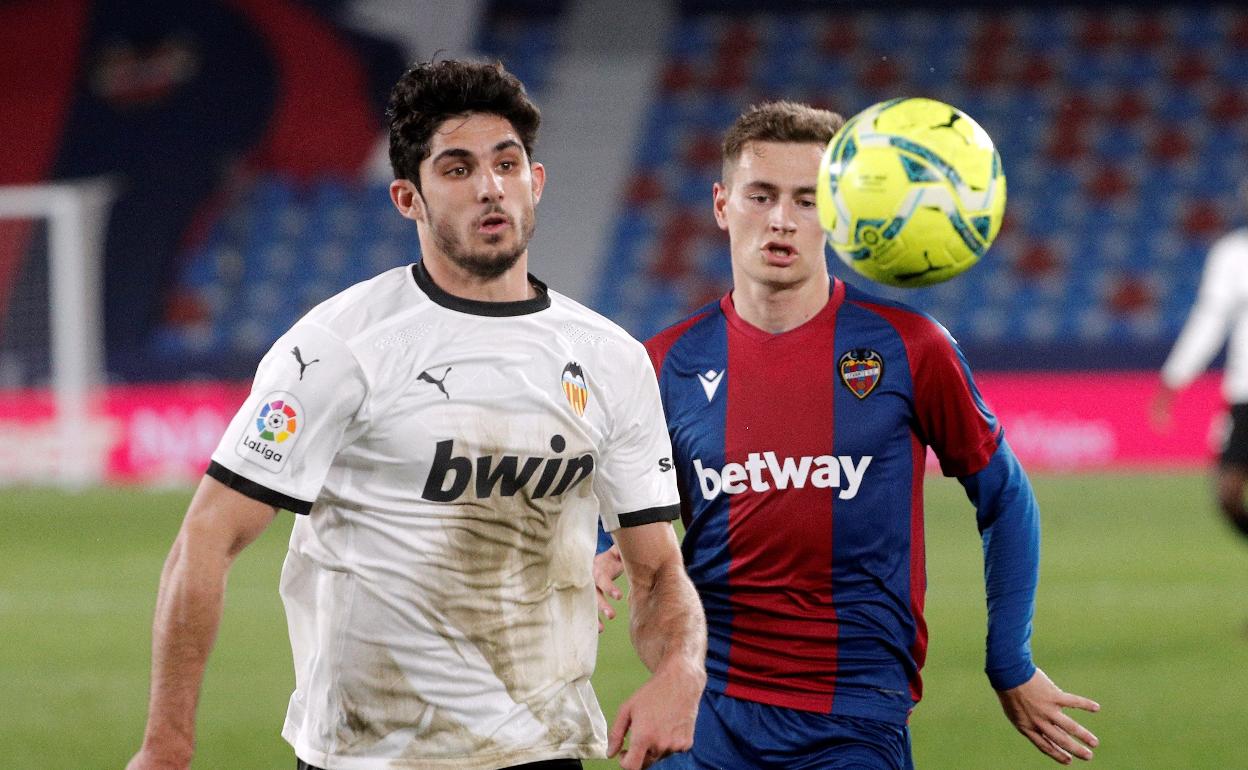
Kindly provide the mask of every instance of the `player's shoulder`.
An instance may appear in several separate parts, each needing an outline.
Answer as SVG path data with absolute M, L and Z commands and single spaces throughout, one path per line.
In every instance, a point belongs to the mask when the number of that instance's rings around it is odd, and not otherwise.
M 418 294 L 412 290 L 414 285 L 411 275 L 411 265 L 391 269 L 353 285 L 313 307 L 296 323 L 294 328 L 306 327 L 337 338 L 349 346 L 356 340 L 392 323 L 396 316 L 410 311 Z
M 906 303 L 869 293 L 850 284 L 845 283 L 845 303 L 862 309 L 872 317 L 894 329 L 896 333 L 904 339 L 908 346 L 917 345 L 935 345 L 942 348 L 947 347 L 955 341 L 942 323 L 927 313 Z
M 1216 239 L 1210 247 L 1210 259 L 1221 257 L 1224 259 L 1239 261 L 1248 260 L 1248 227 L 1242 227 L 1230 231 Z
M 693 330 L 706 323 L 712 323 L 722 315 L 721 308 L 722 298 L 713 300 L 666 327 L 645 341 L 646 348 L 653 355 L 657 353 L 664 353 Z
M 551 301 L 551 320 L 556 324 L 558 333 L 567 338 L 573 343 L 607 356 L 617 355 L 620 350 L 641 351 L 641 343 L 621 326 L 600 313 L 567 296 L 548 288 L 547 291 Z

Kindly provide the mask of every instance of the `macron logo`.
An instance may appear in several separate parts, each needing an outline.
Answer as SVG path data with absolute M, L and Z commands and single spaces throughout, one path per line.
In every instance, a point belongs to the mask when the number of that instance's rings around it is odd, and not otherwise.
M 713 369 L 697 375 L 706 395 L 708 402 L 712 401 L 714 396 L 721 381 L 724 371 L 715 372 Z
M 866 470 L 873 458 L 865 455 L 856 462 L 853 457 L 828 455 L 778 458 L 775 452 L 749 453 L 745 463 L 728 463 L 720 471 L 704 467 L 697 458 L 693 462 L 705 500 L 712 500 L 722 492 L 726 494 L 738 494 L 746 491 L 765 492 L 771 489 L 804 488 L 808 484 L 814 487 L 839 489 L 838 498 L 848 500 L 857 495 Z

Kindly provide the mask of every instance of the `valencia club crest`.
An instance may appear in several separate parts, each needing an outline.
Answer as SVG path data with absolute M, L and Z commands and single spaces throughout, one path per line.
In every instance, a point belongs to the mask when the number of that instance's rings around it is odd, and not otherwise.
M 583 418 L 589 397 L 589 393 L 585 376 L 582 368 L 577 362 L 569 362 L 564 368 L 561 375 L 561 381 L 565 396 L 577 415 Z
M 842 382 L 858 399 L 863 399 L 873 391 L 881 379 L 883 371 L 883 360 L 876 351 L 869 349 L 856 349 L 846 352 L 839 360 L 838 369 Z

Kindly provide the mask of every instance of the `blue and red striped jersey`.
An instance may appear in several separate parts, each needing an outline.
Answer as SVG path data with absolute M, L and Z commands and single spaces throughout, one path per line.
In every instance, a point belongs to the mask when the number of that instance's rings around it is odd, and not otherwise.
M 989 677 L 1001 689 L 1025 682 L 1032 672 L 1028 643 L 1038 560 L 1038 517 L 1030 486 L 1004 440 L 1003 431 L 981 399 L 957 344 L 936 321 L 903 305 L 872 297 L 835 279 L 826 308 L 802 326 L 775 336 L 748 324 L 736 314 L 730 294 L 652 338 L 647 345 L 658 376 L 682 492 L 686 567 L 702 598 L 708 622 L 708 687 L 735 697 L 779 706 L 904 723 L 920 695 L 927 636 L 923 615 L 926 582 L 922 488 L 927 447 L 933 447 L 945 474 L 960 477 L 977 506 L 989 572 Z

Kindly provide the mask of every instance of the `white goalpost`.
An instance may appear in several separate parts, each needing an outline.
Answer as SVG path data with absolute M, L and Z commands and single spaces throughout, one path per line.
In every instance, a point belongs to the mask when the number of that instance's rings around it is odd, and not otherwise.
M 104 444 L 93 427 L 93 395 L 103 383 L 103 329 L 101 264 L 109 210 L 115 193 L 106 178 L 85 181 L 17 186 L 0 186 L 0 220 L 24 220 L 47 227 L 47 280 L 48 379 L 46 383 L 17 383 L 21 387 L 46 387 L 51 391 L 55 412 L 52 430 L 38 429 L 41 439 L 34 445 L 48 451 L 42 463 L 24 462 L 17 453 L 31 452 L 35 447 L 23 440 L 7 440 L 0 469 L 0 483 L 51 483 L 73 488 L 101 481 L 104 468 Z M 26 433 L 19 423 L 0 424 L 0 431 Z M 9 328 L 5 335 L 22 333 Z

